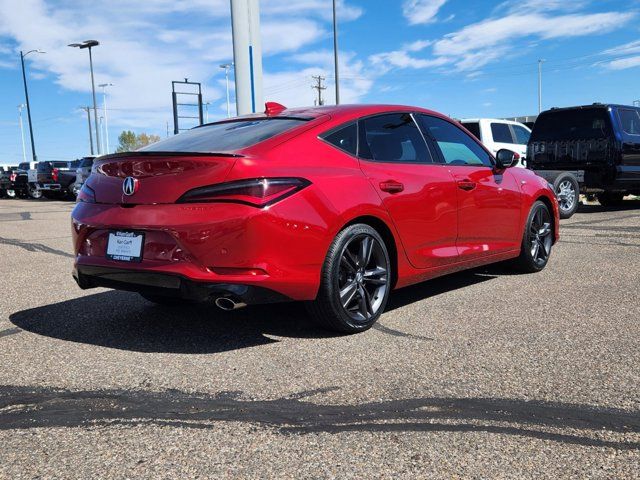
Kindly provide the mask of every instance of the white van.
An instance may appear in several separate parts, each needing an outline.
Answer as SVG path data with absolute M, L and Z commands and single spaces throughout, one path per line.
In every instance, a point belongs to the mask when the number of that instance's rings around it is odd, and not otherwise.
M 474 119 L 464 119 L 458 120 L 462 125 L 479 139 L 494 155 L 501 149 L 506 149 L 514 151 L 520 155 L 520 160 L 516 166 L 521 167 L 526 167 L 526 159 L 527 145 L 531 132 L 528 127 L 518 122 L 507 120 L 484 118 L 476 118 Z

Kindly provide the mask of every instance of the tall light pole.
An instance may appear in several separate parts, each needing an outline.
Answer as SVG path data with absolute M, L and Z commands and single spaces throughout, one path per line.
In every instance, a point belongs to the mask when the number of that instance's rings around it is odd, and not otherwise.
M 336 105 L 340 105 L 339 79 L 338 54 L 338 40 L 337 25 L 336 4 L 336 0 L 333 0 L 333 31 L 334 53 L 334 59 L 335 81 L 335 97 Z
M 96 96 L 95 87 L 93 66 L 92 59 L 92 47 L 98 46 L 99 42 L 96 40 L 87 40 L 81 43 L 72 43 L 67 46 L 83 49 L 87 48 L 89 52 L 90 70 L 91 74 L 92 90 L 93 100 L 94 118 L 94 122 L 96 137 L 97 152 L 99 156 L 101 153 L 99 128 L 97 110 Z
M 19 114 L 19 123 L 21 136 L 22 150 L 23 158 L 23 162 L 26 162 L 26 152 L 24 134 L 23 122 L 22 115 L 22 111 L 26 106 L 26 104 L 21 104 L 17 106 Z
M 541 113 L 542 109 L 542 65 L 545 60 L 543 59 L 539 59 L 538 62 L 538 113 Z
M 105 136 L 104 134 L 105 139 L 106 149 L 105 153 L 108 154 L 110 153 L 109 138 L 108 125 L 107 104 L 107 100 L 106 87 L 115 86 L 111 83 L 104 83 L 97 85 L 102 88 L 103 98 L 104 122 L 105 132 Z
M 89 139 L 90 151 L 90 155 L 93 156 L 94 154 L 94 150 L 92 134 L 91 116 L 90 111 L 91 113 L 91 107 L 87 106 L 85 107 L 78 107 L 81 109 L 85 111 L 87 115 L 88 125 Z
M 31 114 L 26 77 L 25 65 L 24 58 L 31 53 L 46 53 L 41 50 L 31 50 L 24 53 L 20 51 L 22 71 L 25 94 L 25 98 L 27 110 L 29 127 L 31 145 L 32 153 L 32 161 L 37 163 L 37 158 L 33 133 Z
M 225 70 L 226 88 L 226 98 L 227 114 L 227 118 L 231 118 L 230 111 L 230 101 L 229 78 L 229 71 L 230 69 L 233 65 L 233 63 L 229 63 L 227 64 L 221 64 L 220 67 L 221 68 Z

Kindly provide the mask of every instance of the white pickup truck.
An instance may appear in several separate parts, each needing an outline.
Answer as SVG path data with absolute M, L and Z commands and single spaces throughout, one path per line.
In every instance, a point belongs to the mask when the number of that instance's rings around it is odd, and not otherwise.
M 459 119 L 459 121 L 462 125 L 479 139 L 494 155 L 501 149 L 506 149 L 514 151 L 520 155 L 520 159 L 516 166 L 522 167 L 526 167 L 526 162 L 527 144 L 532 131 L 525 125 L 515 121 L 486 118 Z

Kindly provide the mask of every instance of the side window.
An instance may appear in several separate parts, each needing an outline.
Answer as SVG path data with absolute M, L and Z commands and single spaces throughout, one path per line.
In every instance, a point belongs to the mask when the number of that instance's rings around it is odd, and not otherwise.
M 531 133 L 526 129 L 520 126 L 516 125 L 512 125 L 513 132 L 514 132 L 517 144 L 526 145 L 529 141 Z
M 360 138 L 358 154 L 361 158 L 384 162 L 427 163 L 434 163 L 425 141 L 421 133 L 410 114 L 406 113 L 398 113 L 396 114 L 388 114 L 365 118 L 359 121 L 360 129 Z
M 327 142 L 340 149 L 352 155 L 356 155 L 357 147 L 357 123 L 351 123 L 351 124 L 333 129 L 328 132 L 322 134 L 320 137 Z
M 493 141 L 500 143 L 514 143 L 509 126 L 508 124 L 500 123 L 491 123 L 490 125 L 492 133 Z
M 481 140 L 480 128 L 479 123 L 475 122 L 470 122 L 468 123 L 462 123 L 462 125 L 474 135 L 477 139 L 481 141 L 482 139 Z
M 620 120 L 621 125 L 624 132 L 630 135 L 640 135 L 640 117 L 636 110 L 626 109 L 619 109 L 618 113 Z
M 445 120 L 439 118 L 426 115 L 420 115 L 420 120 L 424 129 L 436 142 L 442 154 L 445 163 L 452 165 L 483 165 L 488 167 L 492 167 L 493 163 L 489 154 L 482 148 L 478 142 L 462 130 L 453 124 Z

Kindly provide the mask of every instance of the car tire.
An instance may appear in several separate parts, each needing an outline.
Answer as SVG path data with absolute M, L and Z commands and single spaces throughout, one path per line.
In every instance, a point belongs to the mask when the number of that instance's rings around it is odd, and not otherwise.
M 520 271 L 524 273 L 534 273 L 543 270 L 547 264 L 552 251 L 554 232 L 553 217 L 547 205 L 541 201 L 536 201 L 533 205 L 527 218 L 521 246 L 521 252 L 519 256 L 515 261 L 515 267 Z
M 624 195 L 623 193 L 609 192 L 603 192 L 597 194 L 597 199 L 601 206 L 606 207 L 617 207 L 621 206 L 623 202 Z
M 186 303 L 190 303 L 189 301 L 181 298 L 177 297 L 158 295 L 153 294 L 139 293 L 140 296 L 146 300 L 152 303 L 165 306 L 175 306 L 182 305 Z
M 35 187 L 29 186 L 28 189 L 28 196 L 33 199 L 41 199 L 43 195 L 43 192 Z
M 362 332 L 370 328 L 378 319 L 385 309 L 391 288 L 391 266 L 387 246 L 378 232 L 367 224 L 354 224 L 343 229 L 335 238 L 330 246 L 322 269 L 319 292 L 315 300 L 307 303 L 307 309 L 316 323 L 323 328 L 337 332 L 350 334 Z
M 579 183 L 573 174 L 565 173 L 558 176 L 554 182 L 553 186 L 558 202 L 560 218 L 563 219 L 569 219 L 578 209 L 580 192 Z
M 68 192 L 70 197 L 75 200 L 80 190 L 80 186 L 76 183 L 72 183 L 68 188 Z

